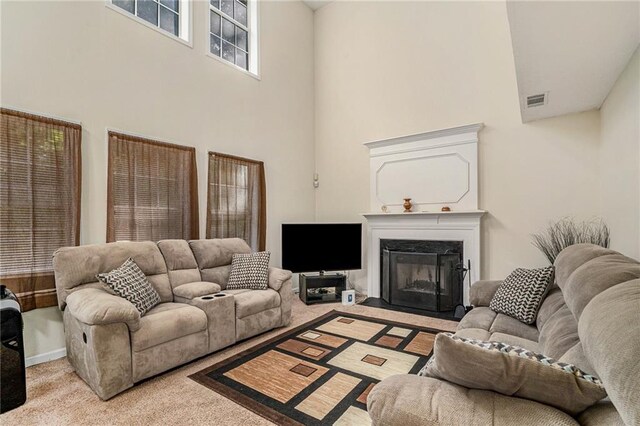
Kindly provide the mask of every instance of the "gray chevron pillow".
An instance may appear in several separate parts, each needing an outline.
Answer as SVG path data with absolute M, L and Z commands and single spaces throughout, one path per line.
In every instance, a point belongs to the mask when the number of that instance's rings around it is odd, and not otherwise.
M 550 266 L 545 268 L 533 269 L 518 268 L 508 276 L 500 286 L 491 301 L 489 306 L 493 311 L 507 315 L 515 318 L 526 324 L 532 324 L 536 319 L 539 308 L 550 287 L 553 282 L 554 274 L 554 267 Z
M 151 286 L 144 273 L 132 259 L 128 258 L 121 266 L 108 273 L 103 273 L 96 275 L 97 279 L 104 283 L 110 288 L 119 296 L 126 299 L 133 304 L 140 313 L 141 316 L 157 305 L 161 302 L 160 297 L 156 290 Z
M 261 252 L 246 254 L 233 254 L 230 275 L 226 288 L 230 290 L 235 289 L 267 290 L 268 286 L 268 273 L 270 252 Z

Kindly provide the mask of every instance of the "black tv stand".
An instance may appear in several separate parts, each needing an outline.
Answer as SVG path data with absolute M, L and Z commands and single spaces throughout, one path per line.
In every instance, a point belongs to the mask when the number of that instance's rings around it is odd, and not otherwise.
M 346 290 L 346 276 L 343 274 L 325 274 L 323 270 L 317 275 L 311 275 L 299 274 L 299 297 L 305 304 L 309 305 L 319 303 L 333 303 L 341 301 L 342 295 L 342 291 Z

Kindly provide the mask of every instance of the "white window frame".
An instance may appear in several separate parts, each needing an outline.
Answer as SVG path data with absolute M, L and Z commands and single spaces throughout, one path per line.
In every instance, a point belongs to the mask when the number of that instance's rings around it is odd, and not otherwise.
M 149 28 L 155 30 L 161 34 L 192 48 L 193 48 L 192 38 L 192 5 L 190 0 L 179 0 L 179 35 L 177 36 L 163 29 L 158 25 L 154 25 L 139 17 L 134 12 L 133 14 L 113 4 L 111 0 L 105 0 L 105 5 L 108 9 L 112 10 Z M 165 7 L 159 4 L 158 7 Z M 135 3 L 137 9 L 137 0 Z
M 260 80 L 260 63 L 259 28 L 259 0 L 247 0 L 247 21 L 248 25 L 244 25 L 220 10 L 212 6 L 210 1 L 207 0 L 208 7 L 207 12 L 206 45 L 206 55 L 221 62 L 254 78 Z M 211 15 L 212 11 L 230 21 L 248 32 L 248 58 L 249 66 L 247 70 L 238 66 L 234 63 L 232 63 L 210 52 L 211 24 Z

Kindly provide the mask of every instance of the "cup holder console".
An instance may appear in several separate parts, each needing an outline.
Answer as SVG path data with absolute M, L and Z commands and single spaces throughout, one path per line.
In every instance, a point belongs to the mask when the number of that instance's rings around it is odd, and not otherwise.
M 212 300 L 212 299 L 226 296 L 228 294 L 222 293 L 215 293 L 217 294 L 202 296 L 201 299 L 204 300 Z

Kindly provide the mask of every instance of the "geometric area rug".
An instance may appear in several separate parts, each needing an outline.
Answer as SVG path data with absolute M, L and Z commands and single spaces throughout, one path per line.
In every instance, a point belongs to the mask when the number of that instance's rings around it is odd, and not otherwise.
M 439 330 L 425 328 L 358 315 L 333 311 L 194 374 L 190 378 L 277 424 L 286 425 L 370 425 L 366 404 L 367 395 L 379 381 L 394 374 L 416 374 L 426 363 L 431 355 L 434 339 Z

